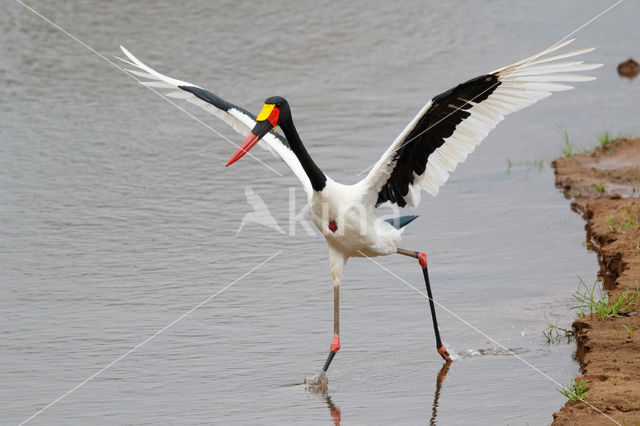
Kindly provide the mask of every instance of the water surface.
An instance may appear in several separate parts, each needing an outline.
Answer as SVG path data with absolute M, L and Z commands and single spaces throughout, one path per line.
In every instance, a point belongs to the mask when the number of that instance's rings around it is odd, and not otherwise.
M 285 176 L 279 177 L 248 157 L 227 170 L 223 167 L 235 147 L 16 3 L 6 0 L 0 20 L 0 274 L 0 331 L 0 424 L 18 424 L 277 252 L 282 253 L 33 419 L 31 424 L 333 424 L 339 410 L 343 424 L 547 424 L 564 402 L 554 383 L 513 356 L 505 356 L 486 338 L 440 308 L 441 332 L 449 349 L 467 355 L 485 349 L 485 356 L 462 356 L 439 381 L 442 363 L 436 352 L 424 298 L 366 258 L 349 261 L 341 298 L 342 349 L 330 369 L 330 398 L 305 393 L 301 381 L 324 363 L 332 333 L 332 289 L 324 240 L 297 225 L 295 235 L 283 235 L 251 223 L 235 236 L 243 215 L 250 211 L 242 189 L 249 184 L 261 195 L 282 227 L 288 229 L 290 187 L 296 187 L 295 177 L 264 151 L 255 154 Z M 193 1 L 181 6 L 174 2 L 47 2 L 32 5 L 41 13 L 105 56 L 116 55 L 121 43 L 159 71 L 199 84 L 257 113 L 264 98 L 276 94 L 288 97 L 300 134 L 321 167 L 337 181 L 356 182 L 356 173 L 376 160 L 427 99 L 467 79 L 515 61 L 546 48 L 606 8 L 609 2 L 549 1 L 515 5 L 505 0 L 489 2 L 316 2 L 307 4 Z M 454 174 L 436 199 L 425 195 L 402 245 L 427 251 L 436 300 L 562 384 L 578 372 L 570 346 L 547 346 L 540 335 L 547 323 L 571 324 L 571 294 L 577 287 L 577 273 L 590 280 L 597 270 L 596 258 L 583 247 L 583 223 L 554 188 L 548 161 L 559 155 L 562 143 L 556 127 L 565 127 L 575 142 L 588 147 L 601 130 L 637 133 L 638 82 L 619 79 L 614 67 L 633 53 L 631 40 L 637 40 L 638 4 L 629 1 L 578 33 L 576 47 L 599 46 L 587 59 L 607 64 L 593 73 L 599 78 L 506 119 Z M 419 266 L 399 256 L 379 259 L 386 268 L 421 289 Z M 242 139 L 209 114 L 187 106 L 190 112 L 238 144 Z M 296 212 L 303 206 L 303 192 L 298 187 Z M 542 159 L 542 171 L 527 165 Z

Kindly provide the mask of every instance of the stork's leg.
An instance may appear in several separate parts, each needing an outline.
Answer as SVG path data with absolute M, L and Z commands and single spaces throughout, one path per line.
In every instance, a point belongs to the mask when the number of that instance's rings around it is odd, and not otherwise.
M 334 333 L 332 343 L 330 347 L 330 352 L 326 361 L 323 368 L 323 372 L 326 373 L 333 359 L 340 348 L 339 323 L 339 295 L 340 279 L 334 279 Z
M 450 355 L 444 346 L 441 340 L 438 327 L 434 302 L 433 298 L 428 274 L 426 253 L 422 252 L 418 252 L 401 249 L 397 249 L 397 253 L 400 254 L 416 258 L 419 262 L 422 269 L 426 287 L 435 334 L 437 351 L 446 362 L 451 361 Z

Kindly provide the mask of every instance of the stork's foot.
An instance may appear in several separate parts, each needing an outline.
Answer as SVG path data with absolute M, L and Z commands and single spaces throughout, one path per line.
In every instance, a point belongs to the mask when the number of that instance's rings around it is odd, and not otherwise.
M 444 346 L 444 344 L 437 349 L 438 352 L 444 360 L 448 362 L 452 361 L 452 360 L 449 353 Z
M 322 371 L 314 375 L 308 376 L 306 377 L 304 382 L 306 386 L 306 389 L 308 392 L 315 393 L 327 394 L 329 381 L 326 372 Z

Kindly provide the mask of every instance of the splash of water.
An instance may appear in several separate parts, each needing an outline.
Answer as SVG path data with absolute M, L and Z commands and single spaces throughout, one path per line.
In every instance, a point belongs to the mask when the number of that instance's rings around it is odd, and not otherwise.
M 328 387 L 329 381 L 326 372 L 320 372 L 315 374 L 306 376 L 304 382 L 306 391 L 312 393 L 317 393 L 325 395 L 328 393 Z
M 476 349 L 469 349 L 456 353 L 458 359 L 464 359 L 483 356 L 509 356 L 515 354 L 520 354 L 528 352 L 526 348 L 512 348 L 506 349 L 498 348 Z

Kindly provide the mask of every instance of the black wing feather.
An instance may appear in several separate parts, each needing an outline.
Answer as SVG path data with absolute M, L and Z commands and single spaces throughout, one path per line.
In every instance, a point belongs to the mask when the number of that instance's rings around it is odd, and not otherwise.
M 403 208 L 407 203 L 404 198 L 409 193 L 409 185 L 413 184 L 416 175 L 421 175 L 425 170 L 429 156 L 439 147 L 443 144 L 445 139 L 452 135 L 457 125 L 471 115 L 467 110 L 473 106 L 466 101 L 479 103 L 488 98 L 500 84 L 497 75 L 489 74 L 474 78 L 434 97 L 430 107 L 407 136 L 401 147 L 395 153 L 393 159 L 396 164 L 389 178 L 379 191 L 376 206 L 389 201 Z

